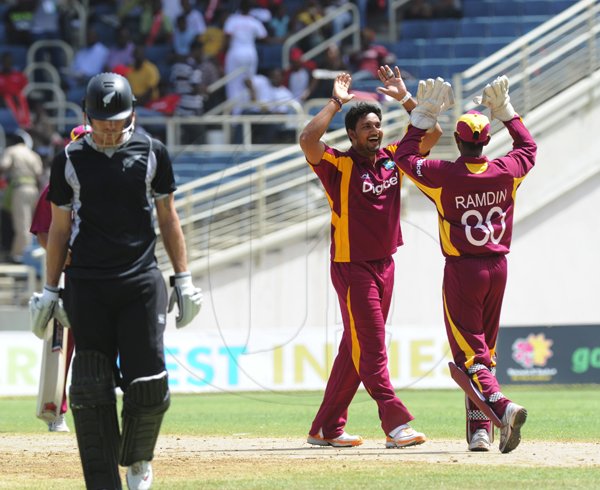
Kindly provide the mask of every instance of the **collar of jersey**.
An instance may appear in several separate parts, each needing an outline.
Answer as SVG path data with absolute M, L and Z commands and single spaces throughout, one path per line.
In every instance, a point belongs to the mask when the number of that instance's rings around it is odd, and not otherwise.
M 373 167 L 369 158 L 359 154 L 352 146 L 348 152 L 349 155 L 355 163 L 368 166 Z M 377 152 L 376 159 L 375 158 L 376 166 L 380 165 L 384 162 L 391 159 L 384 149 L 380 148 Z

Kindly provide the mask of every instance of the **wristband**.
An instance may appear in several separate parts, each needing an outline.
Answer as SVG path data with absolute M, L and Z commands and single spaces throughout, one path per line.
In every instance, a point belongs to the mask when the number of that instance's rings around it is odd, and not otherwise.
M 412 95 L 408 90 L 405 95 L 399 102 L 399 103 L 403 105 L 405 103 L 412 97 Z
M 338 112 L 341 112 L 343 105 L 341 99 L 335 96 L 331 96 L 330 100 L 331 100 L 336 103 L 339 107 Z

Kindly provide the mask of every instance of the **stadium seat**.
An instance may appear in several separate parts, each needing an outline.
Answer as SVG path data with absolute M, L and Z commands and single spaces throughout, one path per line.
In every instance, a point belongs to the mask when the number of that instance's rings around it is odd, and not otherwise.
M 434 19 L 429 22 L 431 22 L 429 30 L 429 37 L 434 39 L 439 38 L 455 38 L 459 31 L 460 26 L 460 22 L 456 19 Z
M 463 13 L 464 17 L 488 16 L 492 14 L 492 4 L 479 0 L 463 0 Z
M 487 18 L 478 17 L 469 19 L 465 18 L 461 19 L 459 33 L 458 32 L 459 37 L 471 38 L 474 37 L 484 37 L 489 35 L 489 23 Z
M 453 43 L 445 42 L 435 42 L 435 39 L 432 39 L 431 42 L 425 44 L 424 49 L 424 58 L 444 58 L 453 56 Z
M 477 57 L 481 57 L 483 54 L 483 46 L 487 38 L 471 38 L 467 40 L 457 40 L 454 44 L 454 56 L 459 57 L 470 57 L 472 58 Z
M 527 2 L 523 2 L 522 7 L 522 15 L 551 15 L 552 12 L 551 7 L 552 2 L 545 0 L 528 0 Z
M 10 134 L 15 132 L 19 127 L 19 126 L 13 114 L 9 109 L 5 108 L 0 108 L 0 124 L 4 130 L 5 134 Z
M 400 35 L 402 39 L 415 39 L 430 38 L 430 20 L 424 20 L 418 19 L 412 20 L 403 20 L 400 26 Z
M 258 56 L 258 68 L 262 70 L 269 70 L 275 68 L 281 67 L 282 61 L 282 44 L 269 44 L 257 43 L 256 47 Z

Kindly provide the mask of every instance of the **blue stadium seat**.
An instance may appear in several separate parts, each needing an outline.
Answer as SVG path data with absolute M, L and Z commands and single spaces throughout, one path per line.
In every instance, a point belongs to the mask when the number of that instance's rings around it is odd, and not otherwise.
M 435 42 L 435 38 L 430 42 L 425 44 L 424 49 L 424 58 L 442 58 L 451 57 L 453 54 L 453 45 L 449 43 L 439 42 Z
M 456 19 L 433 19 L 430 21 L 429 32 L 429 37 L 436 39 L 439 38 L 455 38 L 459 31 L 460 26 L 460 22 Z
M 421 59 L 424 55 L 424 47 L 426 43 L 419 39 L 404 39 L 394 43 L 384 44 L 386 48 L 396 56 L 399 65 L 400 67 L 403 60 L 412 59 Z
M 492 14 L 492 4 L 479 0 L 463 0 L 463 13 L 464 17 L 488 16 Z
M 4 44 L 0 46 L 0 53 L 9 52 L 12 54 L 13 62 L 13 67 L 19 70 L 24 70 L 27 60 L 27 54 L 28 46 Z
M 5 134 L 10 134 L 15 132 L 19 127 L 19 126 L 12 112 L 7 108 L 0 108 L 0 124 L 4 130 Z
M 490 37 L 482 40 L 483 55 L 488 56 L 496 52 L 504 47 L 514 40 L 513 38 L 498 37 L 498 38 L 494 37 Z
M 430 37 L 430 29 L 431 21 L 427 20 L 417 19 L 411 19 L 409 20 L 404 20 L 400 25 L 400 35 L 402 39 L 421 39 Z
M 471 38 L 466 40 L 459 39 L 455 41 L 454 48 L 454 56 L 459 57 L 480 57 L 484 55 L 483 48 L 484 43 L 487 38 Z
M 523 2 L 519 1 L 508 1 L 504 0 L 502 1 L 496 1 L 492 3 L 491 10 L 491 16 L 498 17 L 502 17 L 515 16 L 522 15 L 522 8 Z
M 258 56 L 258 68 L 262 70 L 268 70 L 282 66 L 282 44 L 267 44 L 257 43 L 256 47 Z
M 147 59 L 158 65 L 160 63 L 169 62 L 171 58 L 172 54 L 172 48 L 170 44 L 157 44 L 150 46 L 146 46 L 144 50 Z
M 522 3 L 522 15 L 551 15 L 552 13 L 551 5 L 552 1 L 542 0 L 529 0 Z
M 518 19 L 512 19 L 500 22 L 494 22 L 489 25 L 488 36 L 493 37 L 497 37 L 501 36 L 515 38 L 519 37 L 521 34 L 521 25 Z
M 472 18 L 470 19 L 464 18 L 460 20 L 460 27 L 458 35 L 461 37 L 465 37 L 469 38 L 476 37 L 484 37 L 489 35 L 489 22 L 488 18 L 476 17 L 478 18 Z

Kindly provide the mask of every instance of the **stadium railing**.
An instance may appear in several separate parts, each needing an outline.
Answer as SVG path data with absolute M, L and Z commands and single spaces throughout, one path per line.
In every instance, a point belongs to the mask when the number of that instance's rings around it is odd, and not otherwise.
M 326 200 L 296 144 L 184 185 L 178 192 L 177 206 L 183 223 L 191 259 L 190 268 L 198 274 L 252 255 L 258 257 L 268 249 L 321 232 L 326 229 L 329 216 Z M 475 107 L 472 97 L 481 93 L 483 86 L 498 75 L 507 74 L 511 81 L 511 97 L 520 114 L 524 116 L 529 127 L 538 135 L 555 130 L 559 122 L 587 104 L 598 104 L 600 97 L 598 79 L 599 60 L 600 0 L 583 0 L 493 55 L 454 77 L 453 82 L 456 101 L 454 112 L 439 118 L 445 134 L 433 151 L 431 157 L 454 159 L 457 155 L 453 135 L 456 116 Z M 407 121 L 406 112 L 399 110 L 385 112 L 386 134 L 402 130 Z M 554 199 L 570 187 L 578 185 L 579 180 L 574 176 L 554 193 L 532 200 L 527 213 L 542 209 L 548 199 Z M 509 143 L 506 131 L 493 136 L 488 154 L 506 150 Z M 331 144 L 345 146 L 346 131 L 342 128 L 326 134 L 325 140 Z M 232 179 L 196 193 L 208 183 L 218 183 L 226 177 Z M 161 249 L 159 256 L 161 266 L 166 267 L 166 256 Z M 493 121 L 493 133 L 500 129 L 499 122 Z M 598 167 L 590 165 L 589 173 L 598 173 Z M 270 166 L 270 162 L 283 161 L 277 165 Z M 567 102 L 563 98 L 566 92 L 570 98 Z

